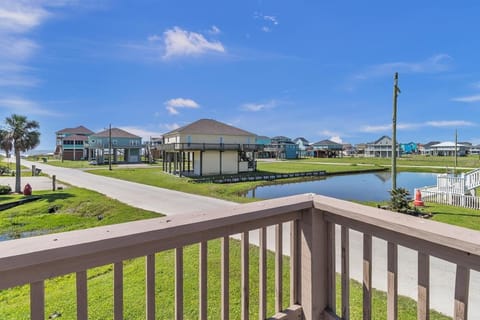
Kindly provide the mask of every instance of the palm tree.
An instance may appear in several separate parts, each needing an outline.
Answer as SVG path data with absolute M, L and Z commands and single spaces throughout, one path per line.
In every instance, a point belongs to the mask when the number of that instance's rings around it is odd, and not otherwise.
M 15 185 L 15 193 L 21 193 L 21 176 L 20 153 L 33 149 L 40 143 L 40 132 L 36 129 L 39 129 L 39 123 L 36 121 L 29 121 L 26 116 L 13 114 L 5 119 L 6 128 L 5 129 L 7 138 L 5 140 L 10 142 L 10 147 L 12 144 L 16 160 L 16 169 L 15 174 L 16 178 Z M 0 141 L 3 147 L 3 139 Z
M 8 131 L 4 129 L 0 129 L 0 150 L 4 150 L 6 158 L 9 158 L 10 153 L 12 149 L 12 143 L 10 139 L 9 140 L 9 135 Z

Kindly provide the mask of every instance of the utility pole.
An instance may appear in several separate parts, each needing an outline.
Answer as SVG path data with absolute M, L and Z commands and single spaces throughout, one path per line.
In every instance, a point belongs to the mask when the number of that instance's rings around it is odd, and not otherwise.
M 400 93 L 400 89 L 398 87 L 398 72 L 396 72 L 394 76 L 393 99 L 393 107 L 392 130 L 392 184 L 392 190 L 396 189 L 397 168 L 396 166 L 397 148 L 396 134 L 397 112 L 397 103 L 398 93 Z
M 458 141 L 457 128 L 455 131 L 455 144 L 454 157 L 455 155 L 454 164 L 454 175 L 456 175 L 457 169 L 457 155 L 458 157 L 457 149 Z
M 109 169 L 111 172 L 112 168 L 112 140 L 111 123 L 109 126 Z

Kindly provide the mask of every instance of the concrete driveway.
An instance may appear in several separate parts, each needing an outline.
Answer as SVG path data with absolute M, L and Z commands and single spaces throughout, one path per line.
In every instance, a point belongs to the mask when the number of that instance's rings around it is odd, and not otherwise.
M 130 205 L 144 209 L 169 215 L 199 211 L 222 207 L 228 208 L 239 204 L 222 200 L 175 191 L 86 173 L 80 170 L 57 167 L 44 164 L 29 162 L 22 159 L 22 164 L 30 167 L 34 164 L 44 172 L 51 175 L 56 175 L 58 180 L 80 187 L 91 189 Z M 431 276 L 431 308 L 450 316 L 453 316 L 454 298 L 455 265 L 451 263 L 432 257 L 430 270 Z M 415 251 L 399 246 L 398 268 L 399 272 L 399 293 L 417 300 L 417 255 Z M 386 291 L 387 285 L 387 249 L 386 242 L 377 238 L 373 238 L 373 262 L 372 283 L 375 288 Z M 362 262 L 363 242 L 361 233 L 354 231 L 350 231 L 350 273 L 352 278 L 360 282 L 363 278 L 363 267 Z M 480 273 L 471 270 L 469 305 L 469 319 L 480 319 Z M 284 224 L 284 254 L 289 255 L 289 224 Z M 269 227 L 268 232 L 268 248 L 274 250 L 275 227 Z M 341 271 L 340 266 L 340 228 L 337 228 L 337 271 Z M 250 241 L 258 245 L 258 232 L 253 230 L 250 234 Z

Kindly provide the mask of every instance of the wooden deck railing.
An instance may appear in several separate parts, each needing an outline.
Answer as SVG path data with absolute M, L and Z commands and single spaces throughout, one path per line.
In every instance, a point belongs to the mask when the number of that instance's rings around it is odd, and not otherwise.
M 456 263 L 455 299 L 452 303 L 455 319 L 467 319 L 469 278 L 470 269 L 480 271 L 480 233 L 473 231 L 325 197 L 310 195 L 302 195 L 236 206 L 218 211 L 167 217 L 10 241 L 0 243 L 0 290 L 29 283 L 31 294 L 31 319 L 45 319 L 45 299 L 44 280 L 70 273 L 76 273 L 77 319 L 88 319 L 87 269 L 113 263 L 114 283 L 114 319 L 123 319 L 123 260 L 145 256 L 146 272 L 146 319 L 155 319 L 155 305 L 161 303 L 155 296 L 155 253 L 175 248 L 175 319 L 182 319 L 184 303 L 183 290 L 183 247 L 199 242 L 199 319 L 207 319 L 207 245 L 209 240 L 222 238 L 221 281 L 222 299 L 220 305 L 215 307 L 221 310 L 222 319 L 229 319 L 229 236 L 241 233 L 241 319 L 248 319 L 250 309 L 257 306 L 261 320 L 266 318 L 267 291 L 266 278 L 267 226 L 275 227 L 274 247 L 275 251 L 275 302 L 275 314 L 271 319 L 350 319 L 349 274 L 349 229 L 363 232 L 363 319 L 372 319 L 372 236 L 388 241 L 388 286 L 387 299 L 388 319 L 397 319 L 398 265 L 397 247 L 401 245 L 418 251 L 418 319 L 429 319 L 429 257 L 434 256 Z M 256 306 L 249 299 L 249 245 L 253 234 L 258 234 L 259 250 L 259 298 Z M 290 291 L 286 293 L 282 281 L 283 223 L 290 223 Z M 336 287 L 335 240 L 336 226 L 340 226 L 341 267 L 341 311 L 336 308 Z M 290 297 L 288 308 L 282 304 L 284 293 Z

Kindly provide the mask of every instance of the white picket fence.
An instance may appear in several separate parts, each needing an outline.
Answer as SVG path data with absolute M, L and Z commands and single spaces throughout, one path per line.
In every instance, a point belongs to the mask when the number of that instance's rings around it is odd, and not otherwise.
M 419 188 L 422 196 L 422 200 L 428 202 L 432 202 L 441 204 L 457 206 L 474 209 L 480 210 L 480 197 L 476 197 L 474 196 L 461 194 L 442 191 L 437 190 L 436 186 L 429 187 Z M 414 192 L 416 193 L 417 188 Z

